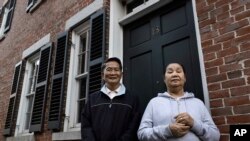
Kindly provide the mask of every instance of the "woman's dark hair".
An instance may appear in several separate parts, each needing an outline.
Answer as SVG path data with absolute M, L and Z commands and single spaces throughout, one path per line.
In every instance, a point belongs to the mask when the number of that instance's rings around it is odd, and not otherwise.
M 103 64 L 101 69 L 102 73 L 106 67 L 106 63 L 111 62 L 113 61 L 118 63 L 119 65 L 120 70 L 122 71 L 122 65 L 120 59 L 116 57 L 110 57 L 112 58 L 108 58 Z
M 180 65 L 181 66 L 184 73 L 186 76 L 186 71 L 184 65 L 180 63 L 174 62 L 172 63 L 170 63 L 166 65 L 164 73 L 166 72 L 166 68 L 171 64 L 175 64 L 175 63 Z

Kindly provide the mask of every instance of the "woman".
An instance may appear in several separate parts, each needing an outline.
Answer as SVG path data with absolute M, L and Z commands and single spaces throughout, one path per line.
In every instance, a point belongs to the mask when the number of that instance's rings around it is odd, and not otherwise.
M 220 134 L 218 129 L 214 123 L 207 109 L 202 101 L 194 97 L 194 93 L 184 92 L 184 85 L 186 81 L 185 72 L 184 68 L 181 64 L 175 63 L 170 63 L 166 68 L 164 81 L 167 88 L 167 92 L 158 94 L 158 97 L 153 98 L 149 103 L 144 113 L 140 126 L 138 130 L 138 136 L 139 140 L 144 141 L 218 141 L 220 137 Z

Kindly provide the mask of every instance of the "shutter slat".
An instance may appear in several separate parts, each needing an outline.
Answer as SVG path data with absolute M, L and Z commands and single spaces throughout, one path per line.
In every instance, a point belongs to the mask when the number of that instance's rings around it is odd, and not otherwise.
M 50 65 L 51 55 L 52 43 L 48 44 L 40 50 L 40 63 L 38 72 L 38 76 L 36 88 L 34 98 L 34 102 L 32 112 L 30 127 L 29 131 L 32 132 L 39 132 L 42 130 L 44 118 L 45 113 L 44 115 L 46 105 L 47 93 L 47 82 L 49 74 Z
M 68 33 L 66 32 L 65 32 L 58 36 L 57 42 L 56 53 L 56 57 L 54 66 L 54 70 L 52 83 L 51 96 L 50 106 L 48 124 L 48 129 L 59 130 L 61 121 L 63 104 L 64 92 L 64 81 L 65 71 L 67 60 Z
M 104 30 L 105 32 L 104 25 L 104 14 L 97 13 L 97 14 L 92 16 L 91 21 L 91 44 L 90 51 L 91 49 L 90 56 L 90 61 L 92 61 L 96 59 L 104 57 L 103 56 L 104 42 Z

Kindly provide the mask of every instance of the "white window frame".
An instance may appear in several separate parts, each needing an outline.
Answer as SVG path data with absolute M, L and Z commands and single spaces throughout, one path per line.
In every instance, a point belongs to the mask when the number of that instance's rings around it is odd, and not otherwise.
M 66 117 L 64 123 L 64 131 L 80 131 L 81 125 L 80 123 L 77 123 L 78 113 L 78 104 L 77 99 L 78 101 L 79 84 L 78 79 L 88 75 L 88 69 L 85 73 L 78 75 L 78 62 L 79 64 L 78 56 L 80 47 L 80 43 L 81 37 L 79 37 L 85 33 L 87 33 L 87 44 L 89 48 L 89 37 L 90 22 L 88 21 L 86 22 L 79 26 L 74 30 L 72 32 L 72 44 L 70 58 L 69 75 L 68 84 L 67 89 L 68 87 L 67 93 L 66 108 L 65 113 Z M 86 61 L 89 59 L 85 60 Z
M 41 0 L 37 0 L 36 4 L 35 2 L 34 4 L 34 0 L 32 0 L 32 1 L 29 5 L 27 5 L 26 10 L 26 12 L 31 12 L 43 1 Z M 28 4 L 28 1 L 30 0 L 27 0 L 27 3 Z
M 7 17 L 9 12 L 9 9 L 4 7 L 2 9 L 4 13 L 3 16 L 1 25 L 0 30 L 0 40 L 5 37 L 5 32 L 4 34 L 5 30 L 5 26 L 7 21 Z
M 31 62 L 38 58 L 40 58 L 40 49 L 45 45 L 50 42 L 50 34 L 47 35 L 35 43 L 30 47 L 26 49 L 23 53 L 22 58 L 27 60 L 25 68 L 25 72 L 23 82 L 21 95 L 19 108 L 18 111 L 17 120 L 16 125 L 15 136 L 27 136 L 34 135 L 34 133 L 29 133 L 29 131 L 27 130 L 25 130 L 26 117 L 26 113 L 27 107 L 28 106 L 26 97 L 29 90 L 29 83 L 30 71 L 32 67 L 31 64 Z

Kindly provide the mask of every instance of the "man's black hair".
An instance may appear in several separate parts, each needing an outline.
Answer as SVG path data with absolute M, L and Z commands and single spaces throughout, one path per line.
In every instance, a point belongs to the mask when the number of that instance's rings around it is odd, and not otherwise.
M 113 61 L 118 63 L 119 65 L 120 70 L 122 71 L 122 64 L 119 58 L 115 57 L 110 57 L 112 58 L 109 58 L 103 63 L 102 68 L 102 72 L 103 72 L 106 66 L 106 63 Z

